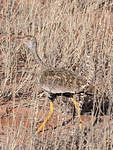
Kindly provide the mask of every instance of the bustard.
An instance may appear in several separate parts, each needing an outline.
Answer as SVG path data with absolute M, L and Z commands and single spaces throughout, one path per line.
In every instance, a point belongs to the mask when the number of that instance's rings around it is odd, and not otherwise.
M 80 105 L 77 101 L 73 99 L 73 95 L 77 93 L 78 92 L 83 91 L 86 86 L 86 80 L 84 80 L 79 76 L 77 76 L 73 73 L 67 70 L 63 69 L 57 69 L 50 67 L 46 66 L 39 56 L 37 51 L 38 49 L 37 40 L 34 36 L 30 36 L 31 35 L 27 36 L 18 38 L 22 40 L 22 41 L 28 48 L 32 53 L 37 63 L 41 65 L 42 69 L 40 73 L 39 79 L 39 83 L 42 89 L 48 93 L 48 97 L 50 100 L 50 110 L 49 114 L 42 124 L 41 125 L 37 130 L 39 133 L 43 128 L 44 124 L 50 119 L 52 114 L 53 114 L 53 102 L 58 95 L 62 95 L 66 96 L 68 93 L 70 96 L 71 101 L 74 103 L 76 110 L 77 108 L 79 120 L 80 125 L 80 129 L 82 129 L 82 122 L 80 114 Z

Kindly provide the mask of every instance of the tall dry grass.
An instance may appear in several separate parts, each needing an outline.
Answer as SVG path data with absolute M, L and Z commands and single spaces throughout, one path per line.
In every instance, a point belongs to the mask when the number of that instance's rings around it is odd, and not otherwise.
M 113 92 L 112 83 L 113 85 L 113 4 L 111 0 L 102 0 L 98 1 L 94 0 L 45 0 L 0 0 L 0 105 L 1 122 L 0 129 L 0 146 L 1 150 L 15 150 L 19 149 L 24 150 L 49 150 L 47 149 L 56 150 L 102 150 L 113 150 L 113 118 L 112 114 Z M 28 51 L 16 38 L 21 35 L 36 35 L 39 45 L 39 50 L 38 52 L 43 61 L 56 68 L 63 68 L 86 77 L 88 82 L 93 88 L 93 96 L 81 96 L 80 100 L 83 100 L 83 108 L 82 112 L 83 116 L 83 131 L 79 131 L 79 127 L 76 119 L 65 126 L 61 126 L 63 121 L 72 116 L 73 108 L 71 103 L 68 103 L 67 99 L 59 97 L 55 102 L 54 114 L 48 125 L 49 130 L 46 131 L 39 134 L 35 134 L 35 130 L 38 123 L 47 116 L 49 109 L 49 101 L 46 95 L 40 92 L 40 87 L 37 81 L 38 76 L 37 74 L 39 67 L 35 62 L 32 55 Z M 58 128 L 54 129 L 51 128 L 58 126 Z

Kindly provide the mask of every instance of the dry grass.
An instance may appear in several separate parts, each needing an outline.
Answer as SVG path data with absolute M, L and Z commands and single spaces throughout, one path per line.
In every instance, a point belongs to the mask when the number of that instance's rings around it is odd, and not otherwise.
M 113 4 L 111 0 L 101 0 L 97 2 L 96 0 L 37 0 L 0 0 L 0 115 L 1 119 L 0 128 L 0 149 L 3 150 L 77 150 L 113 150 L 113 117 L 112 113 L 113 99 Z M 81 96 L 80 99 L 83 100 L 82 114 L 83 122 L 83 131 L 79 131 L 79 126 L 77 121 L 77 117 L 66 125 L 62 126 L 63 121 L 72 118 L 73 105 L 67 101 L 67 99 L 59 97 L 54 103 L 54 114 L 45 127 L 46 131 L 35 135 L 35 131 L 37 124 L 39 127 L 41 121 L 46 117 L 49 111 L 49 101 L 46 95 L 40 92 L 41 90 L 39 85 L 37 82 L 37 72 L 39 68 L 33 59 L 33 56 L 27 51 L 26 47 L 22 46 L 16 38 L 18 35 L 35 35 L 39 43 L 39 55 L 45 62 L 54 67 L 58 68 L 63 67 L 74 72 L 86 77 L 88 82 L 93 86 L 93 96 Z

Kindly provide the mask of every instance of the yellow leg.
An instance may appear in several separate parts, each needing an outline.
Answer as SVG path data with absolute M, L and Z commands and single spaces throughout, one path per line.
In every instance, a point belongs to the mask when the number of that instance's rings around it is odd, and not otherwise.
M 80 130 L 82 130 L 82 121 L 80 113 L 81 112 L 80 109 L 80 105 L 77 101 L 72 98 L 71 99 L 71 100 L 74 104 L 76 109 L 77 109 L 79 120 L 80 126 Z
M 51 116 L 53 113 L 53 102 L 50 102 L 50 111 L 48 116 L 47 117 L 38 129 L 37 131 L 40 132 L 46 123 L 51 117 Z

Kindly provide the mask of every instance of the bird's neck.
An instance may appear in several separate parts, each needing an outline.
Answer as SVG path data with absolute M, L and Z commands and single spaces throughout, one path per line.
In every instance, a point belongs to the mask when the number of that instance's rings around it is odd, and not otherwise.
M 35 48 L 33 52 L 33 56 L 34 56 L 36 62 L 42 66 L 45 67 L 47 66 L 45 64 L 39 56 L 37 52 L 37 48 Z

